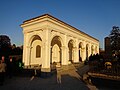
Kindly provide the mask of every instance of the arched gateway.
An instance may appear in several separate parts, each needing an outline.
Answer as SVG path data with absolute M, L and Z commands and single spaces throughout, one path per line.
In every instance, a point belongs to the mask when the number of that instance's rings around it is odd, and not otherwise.
M 91 54 L 95 54 L 99 53 L 99 42 L 98 40 L 83 32 L 60 20 L 48 14 L 46 14 L 29 20 L 24 21 L 22 25 L 21 26 L 23 29 L 24 38 L 23 57 L 23 61 L 24 65 L 28 67 L 31 66 L 40 65 L 43 72 L 50 72 L 51 70 L 51 64 L 55 62 L 58 63 L 60 63 L 60 65 L 66 65 L 70 64 L 67 62 L 71 61 L 74 63 L 78 63 L 79 61 L 83 61 L 87 59 Z
M 51 64 L 55 62 L 57 63 L 61 63 L 62 52 L 61 48 L 62 46 L 61 41 L 59 36 L 56 36 L 52 39 L 51 44 Z

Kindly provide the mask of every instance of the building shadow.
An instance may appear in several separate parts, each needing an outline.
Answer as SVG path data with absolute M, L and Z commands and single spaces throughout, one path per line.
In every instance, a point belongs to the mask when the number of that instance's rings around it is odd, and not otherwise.
M 57 83 L 61 84 L 62 82 L 62 76 L 69 75 L 71 77 L 73 77 L 79 80 L 82 80 L 82 78 L 77 71 L 77 70 L 73 64 L 71 64 L 67 66 L 56 67 L 57 76 L 56 74 L 57 78 L 56 76 L 57 79 Z
M 78 68 L 72 63 L 66 66 L 56 67 L 56 73 L 57 73 L 56 77 L 56 81 L 58 85 L 59 86 L 64 87 L 68 86 L 66 87 L 69 87 L 70 90 L 93 90 L 91 89 L 85 84 L 83 80 L 82 75 L 81 76 L 78 70 L 80 69 L 77 69 L 81 67 L 78 67 Z

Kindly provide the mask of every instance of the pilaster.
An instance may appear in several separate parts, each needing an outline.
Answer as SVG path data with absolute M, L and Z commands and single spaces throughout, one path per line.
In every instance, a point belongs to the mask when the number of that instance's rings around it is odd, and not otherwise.
M 61 47 L 62 51 L 62 65 L 68 65 L 68 49 L 69 51 L 67 41 L 67 35 L 64 35 L 64 45 Z
M 79 47 L 78 39 L 75 40 L 75 41 L 74 54 L 74 62 L 77 63 L 79 62 L 79 49 L 78 45 Z
M 62 65 L 67 65 L 68 64 L 67 61 L 67 56 L 66 58 L 67 54 L 67 50 L 65 46 L 63 46 L 61 47 L 62 53 L 62 63 L 61 61 Z
M 79 62 L 79 52 L 78 47 L 74 47 L 73 50 L 73 59 L 75 63 Z
M 83 56 L 82 57 L 84 62 L 86 59 L 86 44 L 84 40 L 83 44 L 84 43 L 82 50 L 83 54 L 82 52 Z
M 50 40 L 49 36 L 50 38 L 50 30 L 47 28 L 45 28 L 44 33 L 45 33 L 45 37 L 43 42 L 44 44 L 43 51 L 44 49 L 43 54 L 43 61 L 41 71 L 44 72 L 50 72 L 51 71 L 50 66 L 50 49 L 51 51 L 50 43 L 49 38 Z
M 29 43 L 28 40 L 29 42 L 28 38 L 29 39 L 26 32 L 25 34 L 24 32 L 24 40 L 23 53 L 23 62 L 27 67 L 29 65 L 29 61 L 30 53 L 30 48 L 28 44 Z

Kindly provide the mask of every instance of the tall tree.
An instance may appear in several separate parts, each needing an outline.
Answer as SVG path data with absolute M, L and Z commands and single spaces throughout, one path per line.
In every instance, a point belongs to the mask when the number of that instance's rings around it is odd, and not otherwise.
M 8 56 L 10 52 L 11 46 L 10 38 L 6 35 L 0 35 L 0 56 L 5 55 L 3 56 Z
M 120 52 L 120 31 L 119 27 L 115 26 L 114 27 L 113 25 L 112 30 L 109 36 L 111 45 L 112 52 L 116 53 L 114 54 L 119 54 Z

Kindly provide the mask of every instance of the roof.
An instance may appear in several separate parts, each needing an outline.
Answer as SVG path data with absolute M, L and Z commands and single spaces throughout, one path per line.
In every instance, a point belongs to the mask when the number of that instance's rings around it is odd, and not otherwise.
M 47 17 L 45 18 L 49 18 L 60 23 L 65 25 L 78 31 L 83 34 L 88 36 L 98 41 L 99 41 L 99 40 L 85 33 L 74 27 L 62 21 L 57 18 L 52 16 L 53 15 L 47 14 L 43 14 L 43 15 L 35 17 L 36 18 L 32 18 L 28 20 L 25 20 L 22 25 L 25 24 L 35 21 L 37 21 L 37 20 Z

